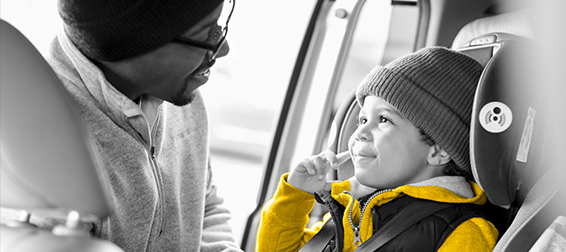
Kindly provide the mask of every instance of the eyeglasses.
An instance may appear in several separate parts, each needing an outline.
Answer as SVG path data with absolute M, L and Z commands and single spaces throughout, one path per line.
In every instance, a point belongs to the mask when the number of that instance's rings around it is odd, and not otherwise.
M 209 51 L 208 58 L 209 62 L 214 62 L 220 50 L 226 42 L 226 38 L 228 31 L 228 24 L 229 22 L 235 7 L 235 0 L 228 0 L 228 3 L 232 3 L 231 9 L 227 17 L 225 26 L 216 26 L 216 29 L 211 29 L 209 35 L 208 40 L 216 41 L 216 44 L 212 44 L 208 42 L 195 40 L 187 38 L 179 37 L 172 40 L 172 42 L 177 43 L 183 44 L 200 48 L 204 49 Z

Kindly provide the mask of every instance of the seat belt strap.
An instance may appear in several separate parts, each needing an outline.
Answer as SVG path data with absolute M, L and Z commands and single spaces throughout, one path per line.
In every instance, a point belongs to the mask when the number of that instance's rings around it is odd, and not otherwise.
M 441 237 L 437 243 L 437 246 L 435 251 L 438 251 L 450 234 L 461 224 L 469 219 L 477 217 L 483 218 L 485 217 L 475 214 L 467 214 L 462 216 L 448 225 L 448 226 L 440 237 Z
M 333 220 L 329 219 L 323 226 L 320 231 L 299 250 L 299 252 L 319 252 L 323 251 L 326 246 L 335 235 L 335 224 Z
M 369 239 L 356 249 L 356 252 L 373 252 L 388 242 L 419 221 L 432 214 L 446 208 L 450 207 L 450 204 L 428 201 L 419 200 L 412 203 L 392 218 Z

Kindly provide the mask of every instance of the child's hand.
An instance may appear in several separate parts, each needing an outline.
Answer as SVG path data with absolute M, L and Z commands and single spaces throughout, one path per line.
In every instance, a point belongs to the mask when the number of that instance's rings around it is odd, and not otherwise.
M 290 174 L 288 177 L 287 182 L 297 188 L 312 194 L 323 189 L 330 190 L 332 181 L 326 181 L 326 174 L 333 169 L 337 169 L 340 163 L 344 162 L 350 158 L 350 156 L 348 152 L 338 154 L 338 156 L 330 151 L 324 151 L 324 152 L 306 159 L 301 162 L 295 169 L 291 170 Z

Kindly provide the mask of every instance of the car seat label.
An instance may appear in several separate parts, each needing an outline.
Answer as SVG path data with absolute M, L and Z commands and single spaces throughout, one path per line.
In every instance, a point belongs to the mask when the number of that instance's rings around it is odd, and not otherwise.
M 516 158 L 516 160 L 522 162 L 526 163 L 527 162 L 528 154 L 530 146 L 533 130 L 534 124 L 534 120 L 536 112 L 532 107 L 529 107 L 527 116 L 523 131 L 521 137 L 521 139 Z

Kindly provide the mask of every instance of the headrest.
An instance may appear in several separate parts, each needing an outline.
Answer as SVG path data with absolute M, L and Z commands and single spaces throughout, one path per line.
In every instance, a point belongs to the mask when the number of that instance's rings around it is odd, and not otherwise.
M 452 46 L 453 49 L 457 49 L 463 47 L 472 46 L 478 43 L 482 43 L 489 42 L 490 37 L 483 37 L 487 34 L 495 33 L 504 34 L 511 34 L 518 37 L 531 39 L 535 39 L 538 33 L 536 21 L 534 13 L 530 10 L 526 9 L 478 19 L 467 24 L 460 30 L 453 41 Z
M 76 112 L 71 98 L 63 88 L 55 74 L 35 47 L 17 30 L 5 21 L 1 20 L 0 49 L 0 88 L 0 154 L 1 164 L 0 203 L 2 207 L 21 209 L 33 213 L 41 212 L 50 216 L 65 218 L 70 210 L 75 210 L 85 217 L 106 217 L 109 213 L 105 183 L 99 175 L 100 164 L 96 153 Z
M 473 109 L 470 137 L 470 146 L 472 170 L 476 181 L 486 193 L 489 200 L 494 204 L 503 206 L 510 205 L 514 200 L 517 189 L 534 184 L 536 169 L 542 169 L 543 156 L 545 137 L 545 111 L 539 82 L 534 78 L 537 64 L 535 56 L 532 52 L 533 45 L 530 41 L 508 40 L 500 43 L 500 48 L 488 62 L 482 74 L 476 93 Z

